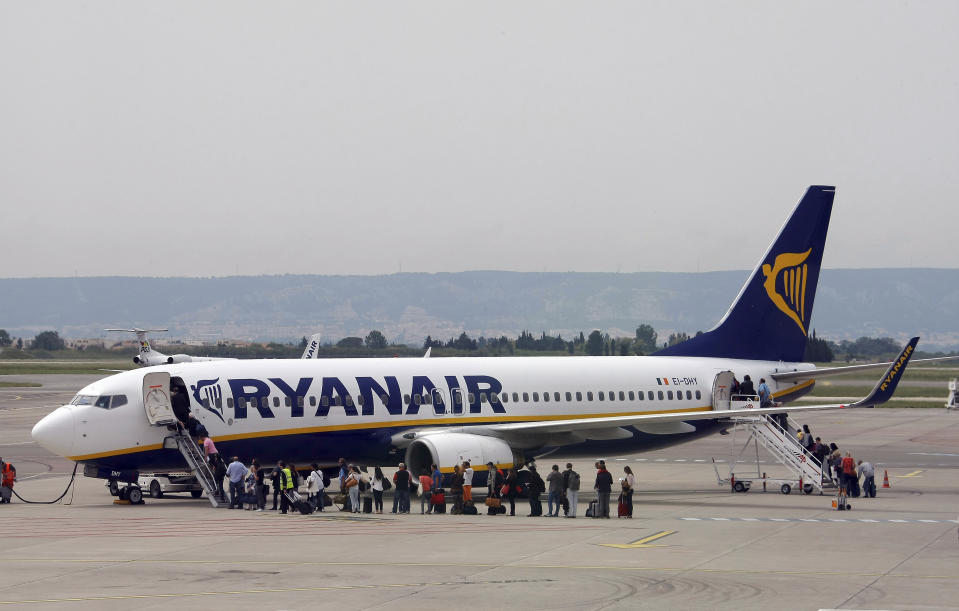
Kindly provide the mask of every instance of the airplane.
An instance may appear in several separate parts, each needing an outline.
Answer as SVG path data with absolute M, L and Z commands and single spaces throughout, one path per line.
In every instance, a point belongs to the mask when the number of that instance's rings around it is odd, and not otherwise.
M 219 360 L 233 360 L 228 358 L 212 357 L 201 357 L 182 354 L 166 355 L 152 348 L 146 334 L 153 332 L 165 332 L 169 329 L 145 329 L 135 328 L 131 329 L 111 328 L 104 330 L 110 332 L 127 332 L 136 334 L 139 346 L 138 354 L 133 357 L 133 362 L 141 367 L 150 367 L 163 364 L 173 364 Z
M 167 428 L 149 424 L 144 397 L 152 385 L 173 384 L 187 387 L 193 414 L 211 434 L 221 454 L 269 465 L 280 459 L 306 464 L 334 465 L 340 456 L 360 465 L 394 465 L 403 460 L 415 475 L 436 463 L 445 473 L 466 459 L 480 472 L 490 461 L 498 468 L 525 465 L 532 458 L 555 451 L 566 457 L 590 457 L 644 451 L 678 444 L 720 431 L 738 406 L 760 415 L 878 405 L 891 397 L 919 340 L 914 337 L 893 362 L 817 369 L 814 364 L 802 362 L 835 192 L 834 186 L 810 186 L 718 324 L 709 331 L 649 356 L 313 359 L 233 360 L 166 364 L 116 374 L 83 387 L 69 404 L 59 407 L 36 424 L 31 435 L 43 448 L 83 465 L 86 476 L 107 478 L 136 475 L 137 471 L 183 470 L 184 460 L 175 447 L 163 446 Z M 811 392 L 817 378 L 857 370 L 889 367 L 870 394 L 856 403 L 801 406 L 781 405 Z M 732 401 L 728 392 L 734 378 L 748 376 L 767 379 L 776 403 L 766 407 Z

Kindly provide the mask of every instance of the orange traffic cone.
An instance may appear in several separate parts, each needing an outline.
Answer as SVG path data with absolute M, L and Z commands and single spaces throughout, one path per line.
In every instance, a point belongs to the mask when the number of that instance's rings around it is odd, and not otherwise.
M 888 475 L 888 471 L 884 469 L 884 479 L 883 483 L 882 488 L 890 488 L 889 480 Z

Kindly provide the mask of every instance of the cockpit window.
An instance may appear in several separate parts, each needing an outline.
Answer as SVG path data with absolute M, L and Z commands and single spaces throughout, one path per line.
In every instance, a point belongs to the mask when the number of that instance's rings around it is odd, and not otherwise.
M 97 407 L 104 409 L 111 409 L 119 407 L 128 403 L 126 395 L 105 395 L 98 398 L 93 397 L 89 397 L 91 400 L 96 399 L 93 404 Z M 90 404 L 90 401 L 83 403 L 73 403 L 78 404 L 86 405 Z
M 92 405 L 98 397 L 91 395 L 86 395 L 78 394 L 73 399 L 70 404 L 73 405 Z

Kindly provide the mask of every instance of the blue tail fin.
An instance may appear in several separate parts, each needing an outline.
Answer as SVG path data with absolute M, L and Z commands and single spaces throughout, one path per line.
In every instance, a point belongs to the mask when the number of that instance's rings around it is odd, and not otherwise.
M 811 186 L 783 227 L 726 314 L 716 327 L 705 333 L 660 351 L 656 355 L 717 357 L 796 362 L 803 358 L 835 190 L 829 186 Z

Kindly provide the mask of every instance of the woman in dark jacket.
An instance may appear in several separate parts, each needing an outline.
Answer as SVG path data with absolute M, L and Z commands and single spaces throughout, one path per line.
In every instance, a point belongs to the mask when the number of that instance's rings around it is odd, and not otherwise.
M 504 485 L 508 487 L 506 495 L 510 505 L 510 516 L 515 516 L 515 499 L 517 491 L 518 478 L 514 469 L 510 468 L 506 477 L 505 483 Z
M 450 490 L 453 500 L 453 505 L 451 510 L 451 514 L 462 514 L 462 505 L 464 478 L 459 465 L 454 465 L 454 470 L 451 477 Z

